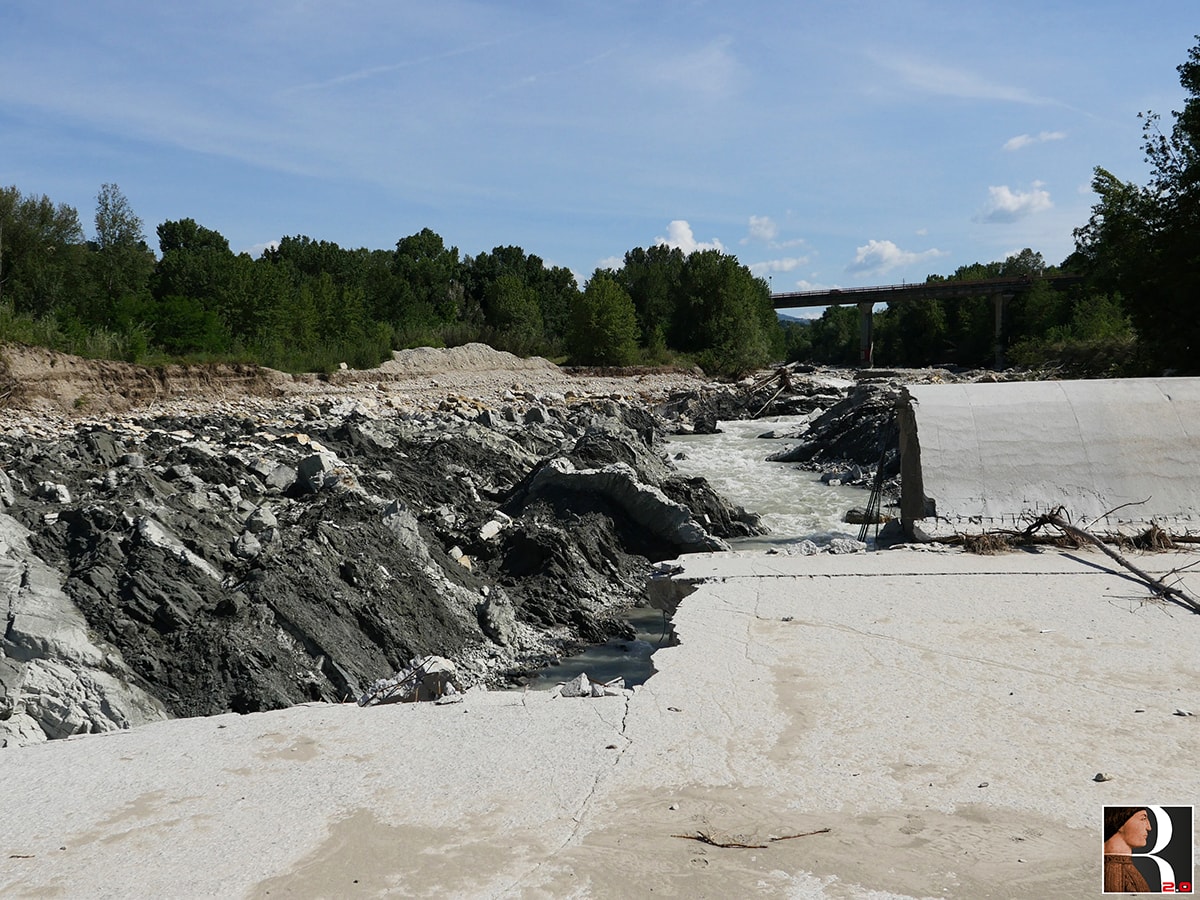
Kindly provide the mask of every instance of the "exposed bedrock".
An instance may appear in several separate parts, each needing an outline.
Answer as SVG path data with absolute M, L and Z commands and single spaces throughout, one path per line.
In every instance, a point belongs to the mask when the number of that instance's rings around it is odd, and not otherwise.
M 0 741 L 23 742 L 134 725 L 154 718 L 270 709 L 310 700 L 342 701 L 427 654 L 452 658 L 464 683 L 505 683 L 507 673 L 535 668 L 583 645 L 628 632 L 619 610 L 645 600 L 645 576 L 653 562 L 691 550 L 722 547 L 722 538 L 757 532 L 756 518 L 722 501 L 702 479 L 681 479 L 663 458 L 660 420 L 643 408 L 616 399 L 567 405 L 558 398 L 534 398 L 492 408 L 451 396 L 437 413 L 398 413 L 361 402 L 322 403 L 295 413 L 138 417 L 53 428 L 12 418 L 0 434 L 0 602 L 6 628 L 0 646 Z

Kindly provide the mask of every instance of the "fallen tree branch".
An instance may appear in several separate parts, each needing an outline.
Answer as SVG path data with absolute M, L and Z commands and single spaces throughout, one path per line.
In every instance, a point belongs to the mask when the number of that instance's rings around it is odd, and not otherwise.
M 787 386 L 785 385 L 780 387 L 778 391 L 759 408 L 759 409 L 751 418 L 757 419 L 770 404 L 783 393 Z
M 1155 592 L 1163 595 L 1200 614 L 1200 602 L 1178 588 L 1165 584 L 1162 579 L 1156 579 L 1133 564 L 1118 552 L 1112 549 L 1099 538 L 1087 531 L 1071 524 L 1062 517 L 1061 509 L 1042 516 L 1031 526 L 1031 530 L 1039 526 L 1043 523 L 1051 525 L 1079 540 L 1092 544 L 1112 559 L 1148 584 Z
M 825 833 L 829 833 L 832 829 L 828 827 L 806 832 L 769 838 L 769 842 L 774 842 L 788 840 Z
M 1093 520 L 1092 524 L 1102 521 L 1116 512 L 1129 507 L 1145 505 L 1153 498 L 1148 496 L 1144 501 L 1133 501 L 1121 504 L 1105 512 Z
M 813 831 L 768 838 L 766 843 L 749 843 L 734 839 L 730 840 L 722 840 L 714 836 L 711 832 L 699 831 L 694 834 L 676 834 L 670 835 L 676 838 L 694 840 L 708 845 L 722 848 L 749 849 L 766 849 L 770 843 L 830 832 L 831 828 L 827 827 Z
M 735 840 L 721 840 L 705 832 L 698 832 L 694 834 L 673 834 L 671 837 L 694 840 L 712 846 L 723 848 L 756 849 L 764 849 L 769 845 L 747 843 Z

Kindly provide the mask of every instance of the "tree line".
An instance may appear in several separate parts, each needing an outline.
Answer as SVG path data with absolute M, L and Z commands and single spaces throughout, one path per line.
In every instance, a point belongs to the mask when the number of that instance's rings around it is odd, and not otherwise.
M 782 354 L 782 334 L 775 321 L 767 285 L 729 255 L 714 251 L 686 255 L 662 246 L 630 251 L 622 267 L 597 270 L 581 291 L 572 272 L 510 245 L 466 257 L 429 228 L 399 240 L 390 250 L 349 249 L 303 235 L 284 237 L 256 257 L 232 252 L 225 236 L 188 218 L 157 225 L 158 253 L 150 251 L 141 222 L 116 184 L 104 184 L 97 195 L 93 237 L 86 239 L 75 209 L 10 187 L 0 189 L 0 339 L 23 340 L 77 353 L 146 362 L 235 359 L 293 371 L 328 371 L 344 362 L 355 367 L 374 367 L 393 350 L 422 345 L 443 346 L 482 341 L 520 355 L 538 354 L 583 365 L 697 363 L 716 374 L 736 374 L 761 366 Z

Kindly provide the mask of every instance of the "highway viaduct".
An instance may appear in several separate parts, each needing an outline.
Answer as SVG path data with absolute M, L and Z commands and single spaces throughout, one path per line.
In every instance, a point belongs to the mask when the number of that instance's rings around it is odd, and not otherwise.
M 1081 276 L 1059 275 L 1037 279 L 1030 276 L 1023 276 L 967 281 L 951 280 L 922 283 L 796 292 L 772 293 L 772 304 L 775 309 L 821 308 L 830 306 L 854 304 L 858 306 L 860 325 L 860 365 L 868 369 L 873 363 L 873 309 L 876 304 L 933 299 L 958 299 L 983 296 L 992 298 L 995 312 L 994 336 L 997 368 L 1003 367 L 1002 335 L 1004 310 L 1009 299 L 1032 287 L 1037 280 L 1044 280 L 1057 289 L 1064 289 L 1082 281 Z

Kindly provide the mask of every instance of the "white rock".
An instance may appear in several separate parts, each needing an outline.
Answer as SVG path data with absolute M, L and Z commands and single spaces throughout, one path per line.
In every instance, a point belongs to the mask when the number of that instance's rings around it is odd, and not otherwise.
M 252 559 L 260 555 L 262 551 L 262 544 L 256 535 L 247 530 L 242 533 L 233 543 L 232 549 L 235 556 L 242 559 Z
M 35 497 L 52 502 L 63 504 L 69 504 L 71 501 L 71 496 L 69 490 L 65 485 L 48 481 L 42 481 L 37 486 L 35 492 Z
M 578 697 L 588 697 L 592 696 L 591 683 L 586 673 L 581 673 L 578 677 L 567 682 L 560 684 L 558 690 L 558 694 L 563 697 L 573 698 Z
M 815 555 L 821 552 L 821 548 L 811 540 L 805 539 L 794 545 L 787 547 L 786 551 L 787 555 L 793 555 L 808 556 Z
M 496 537 L 505 527 L 506 524 L 496 519 L 492 519 L 483 525 L 480 529 L 479 533 L 482 540 L 490 540 Z
M 861 552 L 867 550 L 867 545 L 860 541 L 844 538 L 835 538 L 830 543 L 828 547 L 828 551 L 833 554 L 841 554 Z

